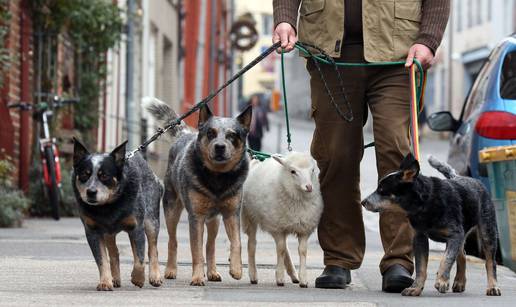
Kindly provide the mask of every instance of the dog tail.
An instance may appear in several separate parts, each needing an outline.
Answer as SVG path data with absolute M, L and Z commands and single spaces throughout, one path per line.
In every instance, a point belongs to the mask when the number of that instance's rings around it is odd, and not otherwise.
M 455 170 L 448 164 L 444 162 L 439 161 L 438 159 L 431 155 L 428 157 L 428 161 L 430 165 L 444 175 L 446 178 L 451 179 L 457 176 L 457 174 Z
M 142 104 L 143 108 L 147 110 L 157 121 L 164 125 L 169 124 L 176 120 L 177 120 L 178 116 L 172 108 L 164 102 L 156 98 L 152 97 L 144 97 L 142 100 Z M 184 121 L 180 123 L 180 124 L 168 130 L 168 131 L 172 137 L 176 137 L 185 127 Z

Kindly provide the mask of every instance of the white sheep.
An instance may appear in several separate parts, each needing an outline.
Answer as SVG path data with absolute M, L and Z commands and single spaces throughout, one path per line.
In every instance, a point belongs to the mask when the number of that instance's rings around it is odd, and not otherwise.
M 319 170 L 313 158 L 307 153 L 292 152 L 284 157 L 277 155 L 262 162 L 252 162 L 248 177 L 244 185 L 244 193 L 242 207 L 242 227 L 248 238 L 248 257 L 250 282 L 255 285 L 258 281 L 255 258 L 256 246 L 256 235 L 258 226 L 264 231 L 270 233 L 275 240 L 277 255 L 276 280 L 278 286 L 283 286 L 285 267 L 294 284 L 299 282 L 301 287 L 307 287 L 306 265 L 307 241 L 317 226 L 323 209 L 323 202 L 320 192 L 318 176 Z M 290 257 L 286 243 L 286 239 L 289 234 L 298 236 L 300 264 L 298 281 L 297 273 Z

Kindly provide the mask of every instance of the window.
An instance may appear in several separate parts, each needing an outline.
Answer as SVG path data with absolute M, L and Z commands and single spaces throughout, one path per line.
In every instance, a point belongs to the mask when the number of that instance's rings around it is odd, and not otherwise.
M 457 5 L 456 9 L 457 13 L 457 26 L 456 28 L 458 33 L 462 31 L 463 18 L 462 1 L 457 1 L 453 3 L 456 3 Z
M 500 94 L 502 98 L 507 99 L 516 100 L 516 51 L 507 54 L 504 60 L 501 73 L 500 80 Z
M 473 25 L 473 1 L 471 0 L 469 0 L 467 4 L 467 28 L 471 28 Z
M 262 14 L 262 35 L 272 35 L 273 27 L 273 16 L 270 14 Z
M 492 0 L 487 0 L 487 20 L 490 21 L 492 20 Z
M 482 6 L 482 0 L 477 0 L 476 9 L 476 24 L 478 25 L 482 24 L 482 15 L 483 11 Z

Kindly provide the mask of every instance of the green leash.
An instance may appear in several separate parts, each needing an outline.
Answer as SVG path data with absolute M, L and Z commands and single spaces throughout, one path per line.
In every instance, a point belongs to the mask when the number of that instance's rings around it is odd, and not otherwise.
M 371 67 L 404 65 L 406 61 L 379 62 L 365 63 L 331 62 L 321 56 L 312 54 L 307 48 L 313 47 L 313 48 L 322 52 L 320 49 L 301 42 L 296 42 L 295 47 L 297 49 L 305 55 L 321 63 L 329 65 L 334 65 L 342 67 Z M 287 146 L 288 151 L 292 151 L 290 125 L 288 113 L 288 104 L 286 86 L 284 56 L 284 51 L 282 48 L 281 55 L 281 78 L 282 84 L 285 119 L 287 132 Z M 420 76 L 418 84 L 416 86 L 416 97 L 419 110 L 419 103 L 421 102 L 424 85 L 424 77 L 423 79 L 424 71 L 422 65 L 416 58 L 414 62 L 417 67 Z M 261 161 L 271 157 L 270 154 L 248 148 L 248 151 L 253 159 Z M 370 147 L 374 147 L 374 142 L 365 145 L 364 149 Z

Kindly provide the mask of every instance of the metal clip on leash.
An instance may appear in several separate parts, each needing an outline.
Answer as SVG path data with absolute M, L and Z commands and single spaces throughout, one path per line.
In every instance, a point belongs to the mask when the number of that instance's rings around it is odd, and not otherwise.
M 224 89 L 260 62 L 275 50 L 281 46 L 281 42 L 277 42 L 261 53 L 261 54 L 239 71 L 215 91 L 211 93 L 206 97 L 195 105 L 188 111 L 175 120 L 168 124 L 163 128 L 158 128 L 156 133 L 153 135 L 137 148 L 130 152 L 126 154 L 126 159 L 132 158 L 136 153 L 143 150 L 156 140 L 163 134 L 170 129 L 180 125 L 183 120 L 189 116 L 194 113 L 202 107 L 206 105 Z

